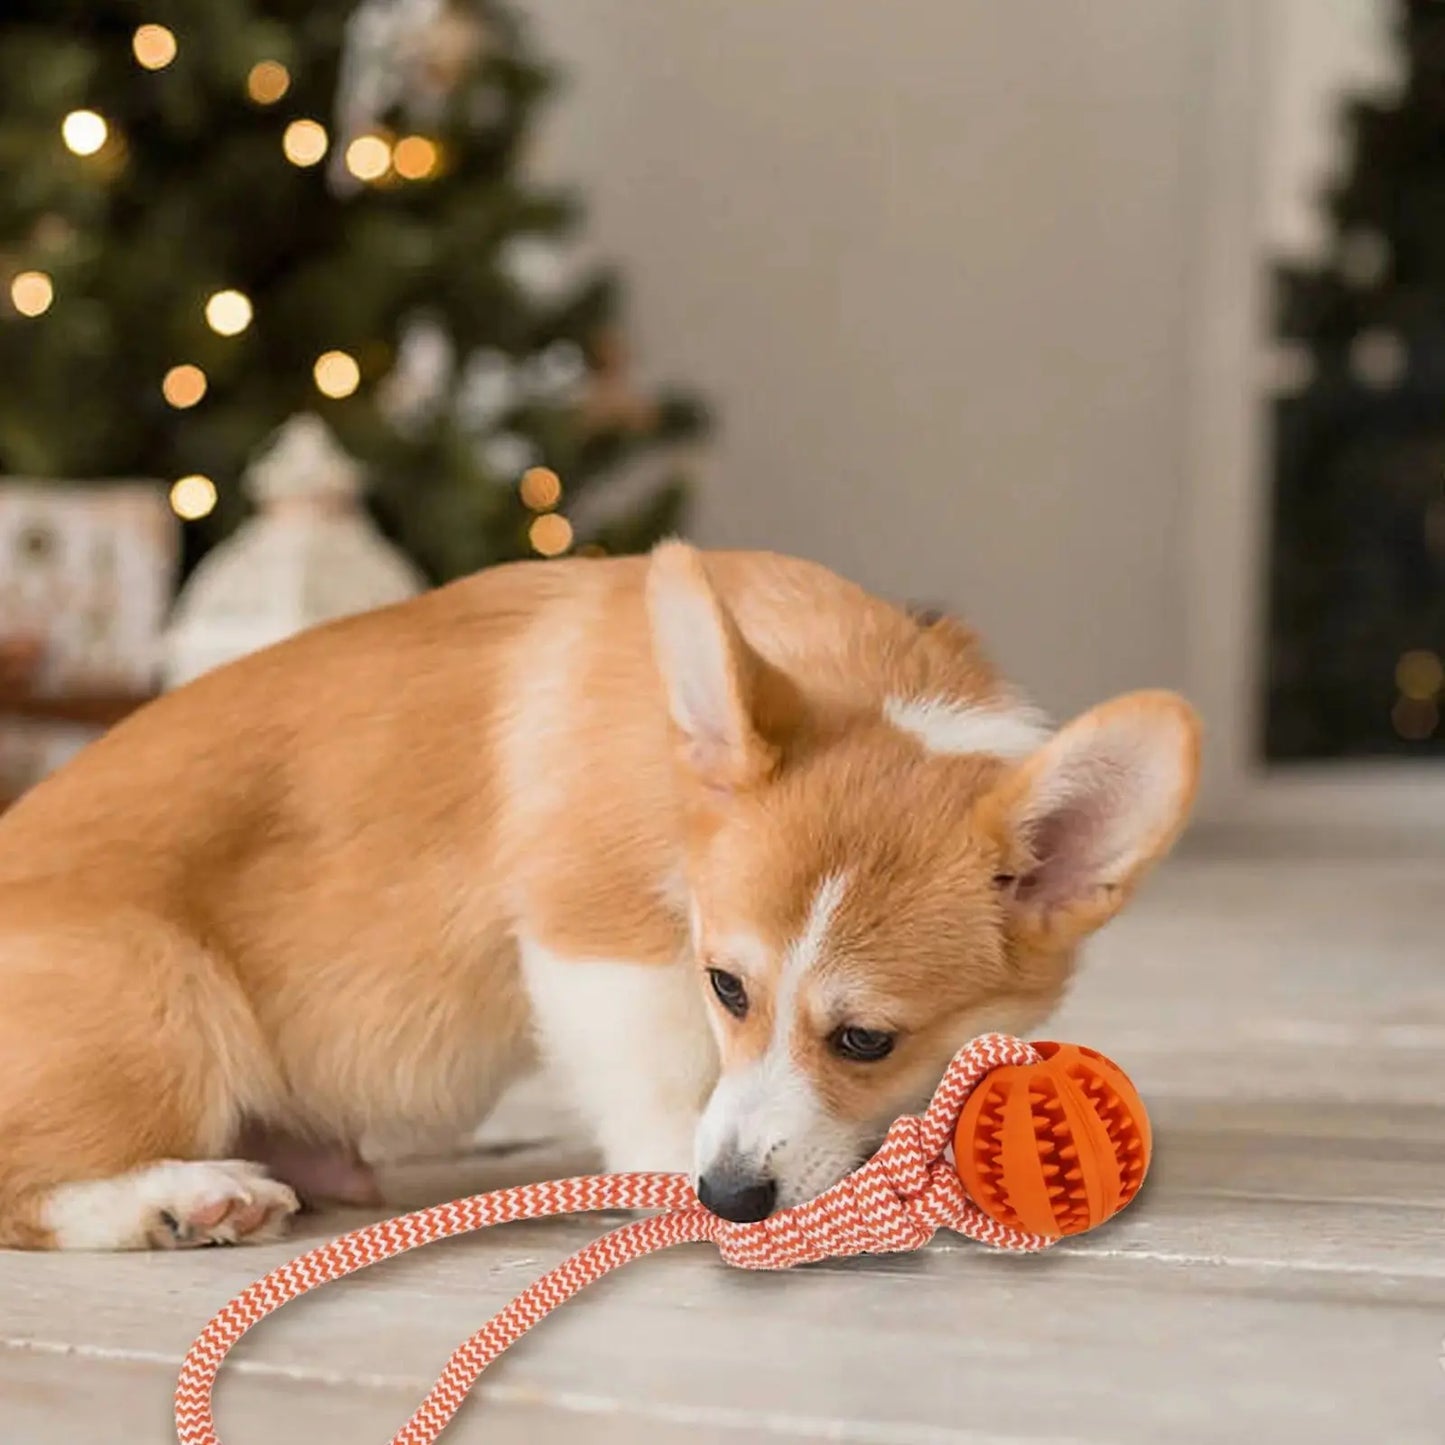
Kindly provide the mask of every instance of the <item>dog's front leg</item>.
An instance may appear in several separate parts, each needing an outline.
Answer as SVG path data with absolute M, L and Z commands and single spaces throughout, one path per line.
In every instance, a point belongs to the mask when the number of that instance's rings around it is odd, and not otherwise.
M 651 964 L 560 955 L 531 939 L 521 941 L 521 959 L 544 1058 L 596 1138 L 608 1171 L 692 1172 L 694 1165 L 694 1137 L 698 1118 L 717 1077 L 716 1052 L 697 984 L 686 962 Z

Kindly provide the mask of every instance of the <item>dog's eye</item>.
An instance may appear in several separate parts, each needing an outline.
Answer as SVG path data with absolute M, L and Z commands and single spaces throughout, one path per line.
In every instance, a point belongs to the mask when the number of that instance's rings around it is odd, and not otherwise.
M 746 1015 L 749 1003 L 746 987 L 739 977 L 720 968 L 712 967 L 707 970 L 713 991 L 719 1002 L 728 1013 L 740 1019 Z
M 895 1034 L 853 1026 L 844 1026 L 836 1030 L 830 1038 L 830 1045 L 840 1057 L 861 1062 L 871 1062 L 880 1060 L 892 1052 L 895 1042 Z

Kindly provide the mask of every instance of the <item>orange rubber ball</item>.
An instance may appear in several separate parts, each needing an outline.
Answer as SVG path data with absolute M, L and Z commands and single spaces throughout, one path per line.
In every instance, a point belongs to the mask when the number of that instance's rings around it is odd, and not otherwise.
M 955 1132 L 955 1164 L 966 1191 L 981 1209 L 999 1223 L 1051 1238 L 1081 1233 L 1106 1221 L 1130 1203 L 1141 1187 L 1151 1157 L 1151 1132 L 1144 1105 L 1127 1075 L 1109 1059 L 1089 1048 L 1053 1042 L 1036 1042 L 1039 1063 L 999 1067 L 980 1080 L 966 1102 Z

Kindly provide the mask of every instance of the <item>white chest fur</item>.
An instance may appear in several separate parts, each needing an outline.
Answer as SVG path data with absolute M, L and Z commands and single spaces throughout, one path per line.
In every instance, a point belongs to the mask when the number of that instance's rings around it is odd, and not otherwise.
M 521 970 L 533 1009 L 542 1057 L 594 1134 L 609 1170 L 691 1171 L 696 1123 L 717 1076 L 717 1056 L 699 986 L 689 960 L 662 965 L 560 956 L 525 936 L 520 943 Z

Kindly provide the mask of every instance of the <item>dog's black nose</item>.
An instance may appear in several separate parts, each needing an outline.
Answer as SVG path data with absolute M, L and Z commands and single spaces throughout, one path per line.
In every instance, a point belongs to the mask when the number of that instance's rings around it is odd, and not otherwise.
M 765 1218 L 772 1212 L 777 1200 L 777 1182 L 768 1176 L 760 1178 L 726 1170 L 711 1174 L 705 1174 L 699 1179 L 697 1191 L 700 1202 L 719 1217 L 735 1223 L 753 1223 Z

